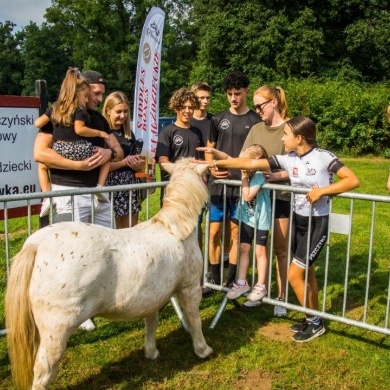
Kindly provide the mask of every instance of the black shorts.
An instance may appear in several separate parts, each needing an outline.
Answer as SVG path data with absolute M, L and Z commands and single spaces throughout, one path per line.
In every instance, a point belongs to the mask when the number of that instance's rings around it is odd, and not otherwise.
M 254 236 L 255 230 L 254 228 L 244 223 L 241 223 L 240 236 L 240 243 L 243 243 L 252 244 Z M 266 246 L 268 237 L 268 230 L 256 230 L 256 245 Z
M 275 209 L 274 218 L 277 219 L 289 218 L 290 217 L 291 207 L 291 202 L 278 199 L 276 199 L 275 202 Z
M 302 268 L 306 268 L 307 251 L 309 256 L 309 266 L 310 268 L 318 257 L 327 240 L 329 216 L 324 216 L 312 217 L 311 226 L 311 232 L 308 231 L 310 217 L 300 215 L 293 213 L 291 240 L 291 250 L 294 256 L 293 262 Z M 307 250 L 308 240 L 308 236 L 310 233 L 309 250 Z

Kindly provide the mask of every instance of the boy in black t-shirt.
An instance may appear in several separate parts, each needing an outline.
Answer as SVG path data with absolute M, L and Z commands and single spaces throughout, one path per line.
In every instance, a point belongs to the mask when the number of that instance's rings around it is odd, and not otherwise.
M 203 157 L 203 153 L 196 150 L 196 148 L 204 144 L 201 131 L 197 128 L 190 125 L 190 123 L 194 110 L 197 106 L 198 102 L 194 93 L 182 87 L 174 93 L 170 100 L 169 106 L 176 114 L 176 121 L 164 127 L 159 135 L 155 157 L 156 161 L 160 164 L 168 162 L 174 163 L 181 158 L 194 157 L 198 159 Z M 162 180 L 165 181 L 169 180 L 169 174 L 162 169 L 161 172 Z
M 226 153 L 232 157 L 238 157 L 247 136 L 253 125 L 261 121 L 258 115 L 248 108 L 246 101 L 249 91 L 249 78 L 242 72 L 233 72 L 227 76 L 224 82 L 224 86 L 230 106 L 228 109 L 212 117 L 207 145 Z M 209 253 L 212 276 L 215 284 L 221 284 L 220 272 L 221 245 L 223 226 L 223 185 L 213 185 L 214 180 L 221 179 L 241 180 L 241 170 L 210 169 L 209 187 L 211 195 Z M 229 255 L 229 270 L 226 281 L 228 287 L 234 282 L 237 266 L 238 238 L 238 221 L 239 197 L 240 187 L 228 187 L 226 195 L 227 219 L 230 218 L 231 244 Z M 206 153 L 205 157 L 209 162 L 214 157 Z
M 206 145 L 208 140 L 210 128 L 210 124 L 213 114 L 209 113 L 207 110 L 210 103 L 211 95 L 211 87 L 205 82 L 199 82 L 192 85 L 191 90 L 195 95 L 198 101 L 198 108 L 195 109 L 190 124 L 191 125 L 200 129 L 201 130 L 204 144 Z
M 193 92 L 185 88 L 182 88 L 174 92 L 169 103 L 169 108 L 176 113 L 176 121 L 164 127 L 158 136 L 158 140 L 155 158 L 162 168 L 161 163 L 174 162 L 181 158 L 194 157 L 198 159 L 203 159 L 203 152 L 196 151 L 196 148 L 204 144 L 202 133 L 200 129 L 191 125 L 191 121 L 194 111 L 198 106 L 198 100 Z M 202 216 L 201 214 L 198 223 L 198 239 L 201 247 L 201 228 Z M 169 174 L 161 168 L 161 181 L 169 181 Z M 161 188 L 160 203 L 162 206 L 165 189 Z

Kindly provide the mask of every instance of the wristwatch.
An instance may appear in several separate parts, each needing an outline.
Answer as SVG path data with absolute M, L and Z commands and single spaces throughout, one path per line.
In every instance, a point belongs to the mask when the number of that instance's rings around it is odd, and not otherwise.
M 116 158 L 117 154 L 117 153 L 114 149 L 110 149 L 111 151 L 111 160 L 114 160 Z

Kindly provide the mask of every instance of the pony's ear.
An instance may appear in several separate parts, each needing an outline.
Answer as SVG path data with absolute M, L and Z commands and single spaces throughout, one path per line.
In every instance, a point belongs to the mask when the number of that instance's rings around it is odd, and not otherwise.
M 209 168 L 208 164 L 199 164 L 195 167 L 195 171 L 200 175 L 203 175 L 207 170 Z
M 173 163 L 162 163 L 161 165 L 164 170 L 170 174 L 172 174 L 173 171 L 175 167 L 175 164 Z

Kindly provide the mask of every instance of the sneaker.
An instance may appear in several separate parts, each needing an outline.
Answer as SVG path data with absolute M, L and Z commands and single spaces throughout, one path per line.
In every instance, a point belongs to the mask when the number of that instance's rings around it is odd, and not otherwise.
M 248 308 L 252 308 L 257 307 L 262 305 L 262 302 L 260 301 L 245 301 L 243 305 Z
M 110 202 L 108 193 L 98 193 L 97 192 L 96 197 L 98 201 L 99 202 L 104 203 L 108 203 Z
M 233 285 L 231 289 L 226 295 L 227 298 L 230 299 L 235 299 L 239 297 L 250 290 L 250 288 L 247 282 L 245 282 L 245 285 L 239 285 L 235 283 L 233 283 Z
M 290 329 L 293 333 L 296 333 L 301 331 L 304 330 L 307 325 L 308 322 L 306 318 L 305 319 L 298 323 L 291 326 Z
M 251 292 L 247 297 L 247 300 L 250 301 L 259 301 L 263 299 L 267 294 L 267 291 L 265 287 L 259 286 L 257 283 L 253 288 Z
M 318 325 L 317 325 L 312 322 L 308 321 L 306 327 L 302 330 L 298 332 L 293 335 L 293 340 L 297 342 L 304 342 L 309 341 L 325 333 L 326 330 L 323 324 L 322 320 L 321 319 Z
M 283 317 L 287 315 L 287 309 L 281 306 L 274 306 L 274 316 L 279 317 Z M 278 297 L 277 300 L 284 302 L 284 298 L 282 298 Z
M 44 217 L 48 215 L 49 215 L 50 211 L 50 200 L 49 198 L 45 198 L 42 203 L 40 214 L 40 217 Z
M 92 321 L 91 319 L 88 319 L 79 326 L 79 329 L 87 331 L 91 331 L 95 329 L 96 329 L 96 327 Z

